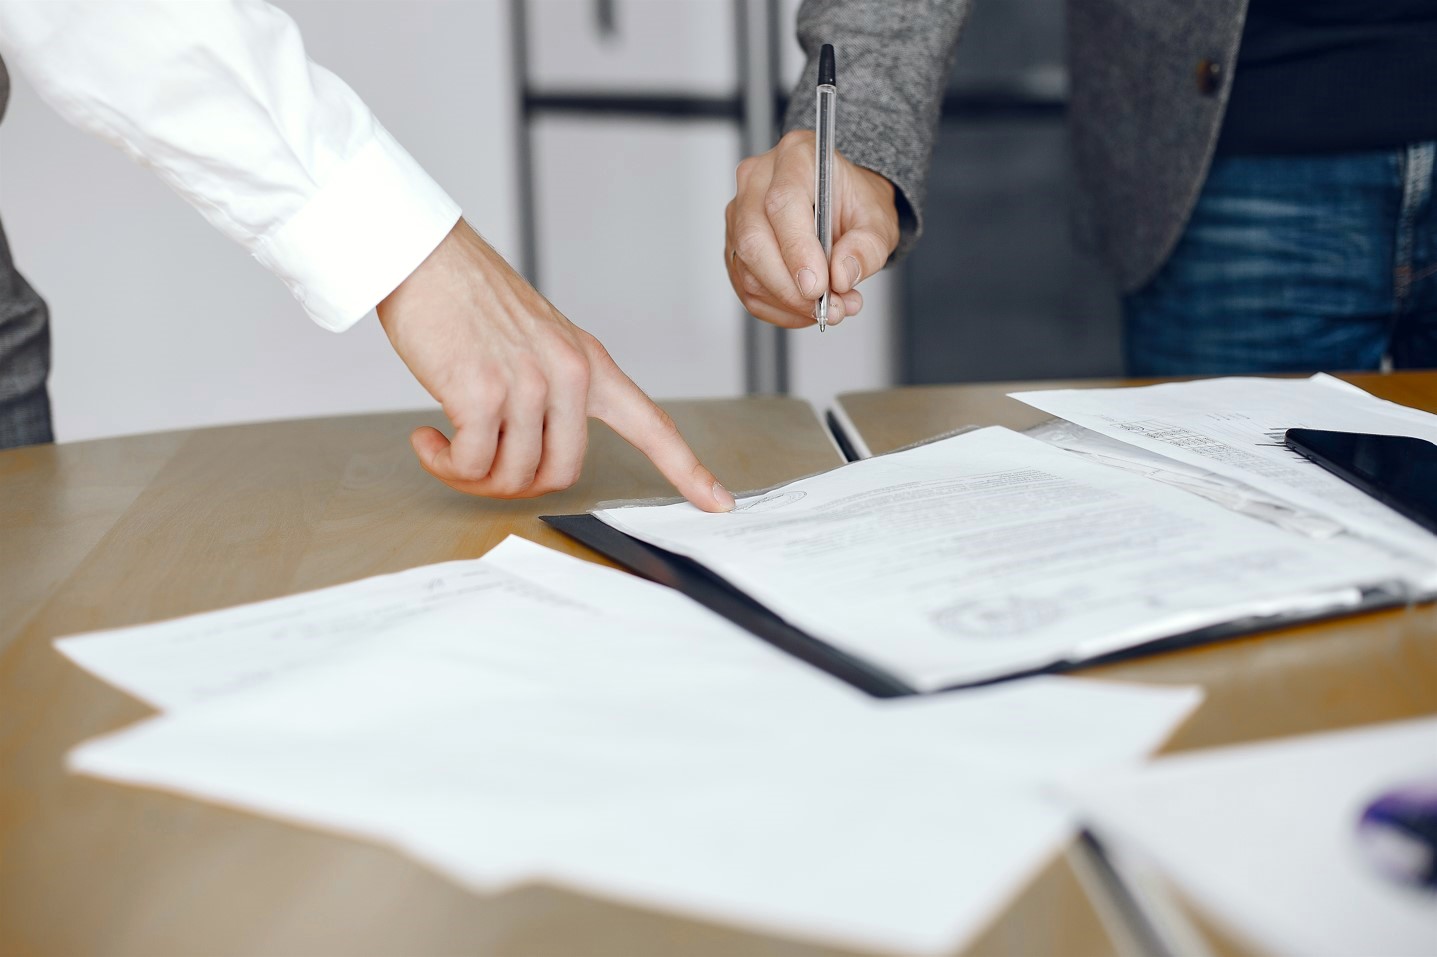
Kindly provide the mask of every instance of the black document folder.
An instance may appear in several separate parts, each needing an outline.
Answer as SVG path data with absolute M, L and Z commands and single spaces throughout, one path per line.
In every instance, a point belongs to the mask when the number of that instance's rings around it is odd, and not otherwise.
M 848 653 L 789 624 L 771 610 L 697 562 L 636 539 L 586 514 L 540 516 L 543 522 L 636 573 L 678 591 L 784 651 L 878 698 L 891 698 L 923 693 L 882 667 Z M 939 689 L 946 691 L 1043 674 L 1056 674 L 1235 637 L 1266 630 L 1405 604 L 1403 593 L 1376 589 L 1364 593 L 1361 605 L 1240 619 L 1146 642 L 1102 656 L 1057 662 L 1044 668 L 1009 673 L 999 678 Z
M 640 541 L 609 526 L 590 514 L 542 516 L 540 520 L 648 579 L 673 588 L 788 653 L 835 676 L 876 697 L 896 697 L 919 693 L 915 689 L 881 668 L 850 655 L 798 629 L 720 577 L 694 561 Z

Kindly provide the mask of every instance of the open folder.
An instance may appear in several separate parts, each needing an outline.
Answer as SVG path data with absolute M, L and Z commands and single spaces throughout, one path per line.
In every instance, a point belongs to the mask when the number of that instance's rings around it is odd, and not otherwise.
M 1318 541 L 995 426 L 857 462 L 741 499 L 732 514 L 708 515 L 685 503 L 602 508 L 588 515 L 546 516 L 544 521 L 647 578 L 672 586 L 763 639 L 873 695 L 888 697 L 958 688 L 1075 668 L 1409 600 L 1424 567 L 1420 559 L 1344 534 Z

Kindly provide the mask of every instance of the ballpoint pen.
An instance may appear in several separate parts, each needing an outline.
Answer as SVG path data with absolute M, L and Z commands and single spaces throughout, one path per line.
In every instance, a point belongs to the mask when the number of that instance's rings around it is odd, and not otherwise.
M 832 175 L 835 145 L 836 83 L 835 53 L 832 44 L 823 44 L 820 51 L 816 91 L 816 140 L 815 227 L 826 261 L 831 257 L 832 237 Z M 819 301 L 816 316 L 820 332 L 826 330 L 830 293 L 826 289 Z

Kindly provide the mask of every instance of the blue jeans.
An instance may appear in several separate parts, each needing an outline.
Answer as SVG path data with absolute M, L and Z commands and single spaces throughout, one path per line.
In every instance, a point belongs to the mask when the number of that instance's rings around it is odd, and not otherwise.
M 1124 298 L 1125 352 L 1130 376 L 1376 369 L 1387 359 L 1394 368 L 1437 367 L 1437 199 L 1434 195 L 1434 143 L 1424 143 L 1397 150 L 1343 155 L 1218 158 L 1213 165 L 1186 230 L 1168 261 L 1148 284 Z

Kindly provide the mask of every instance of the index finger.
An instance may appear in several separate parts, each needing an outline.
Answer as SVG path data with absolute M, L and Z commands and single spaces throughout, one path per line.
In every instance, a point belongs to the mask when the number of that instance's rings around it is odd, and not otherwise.
M 595 369 L 589 393 L 589 414 L 601 420 L 651 460 L 658 470 L 688 501 L 706 512 L 727 512 L 735 508 L 734 498 L 699 461 L 670 418 L 610 359 L 604 366 Z

